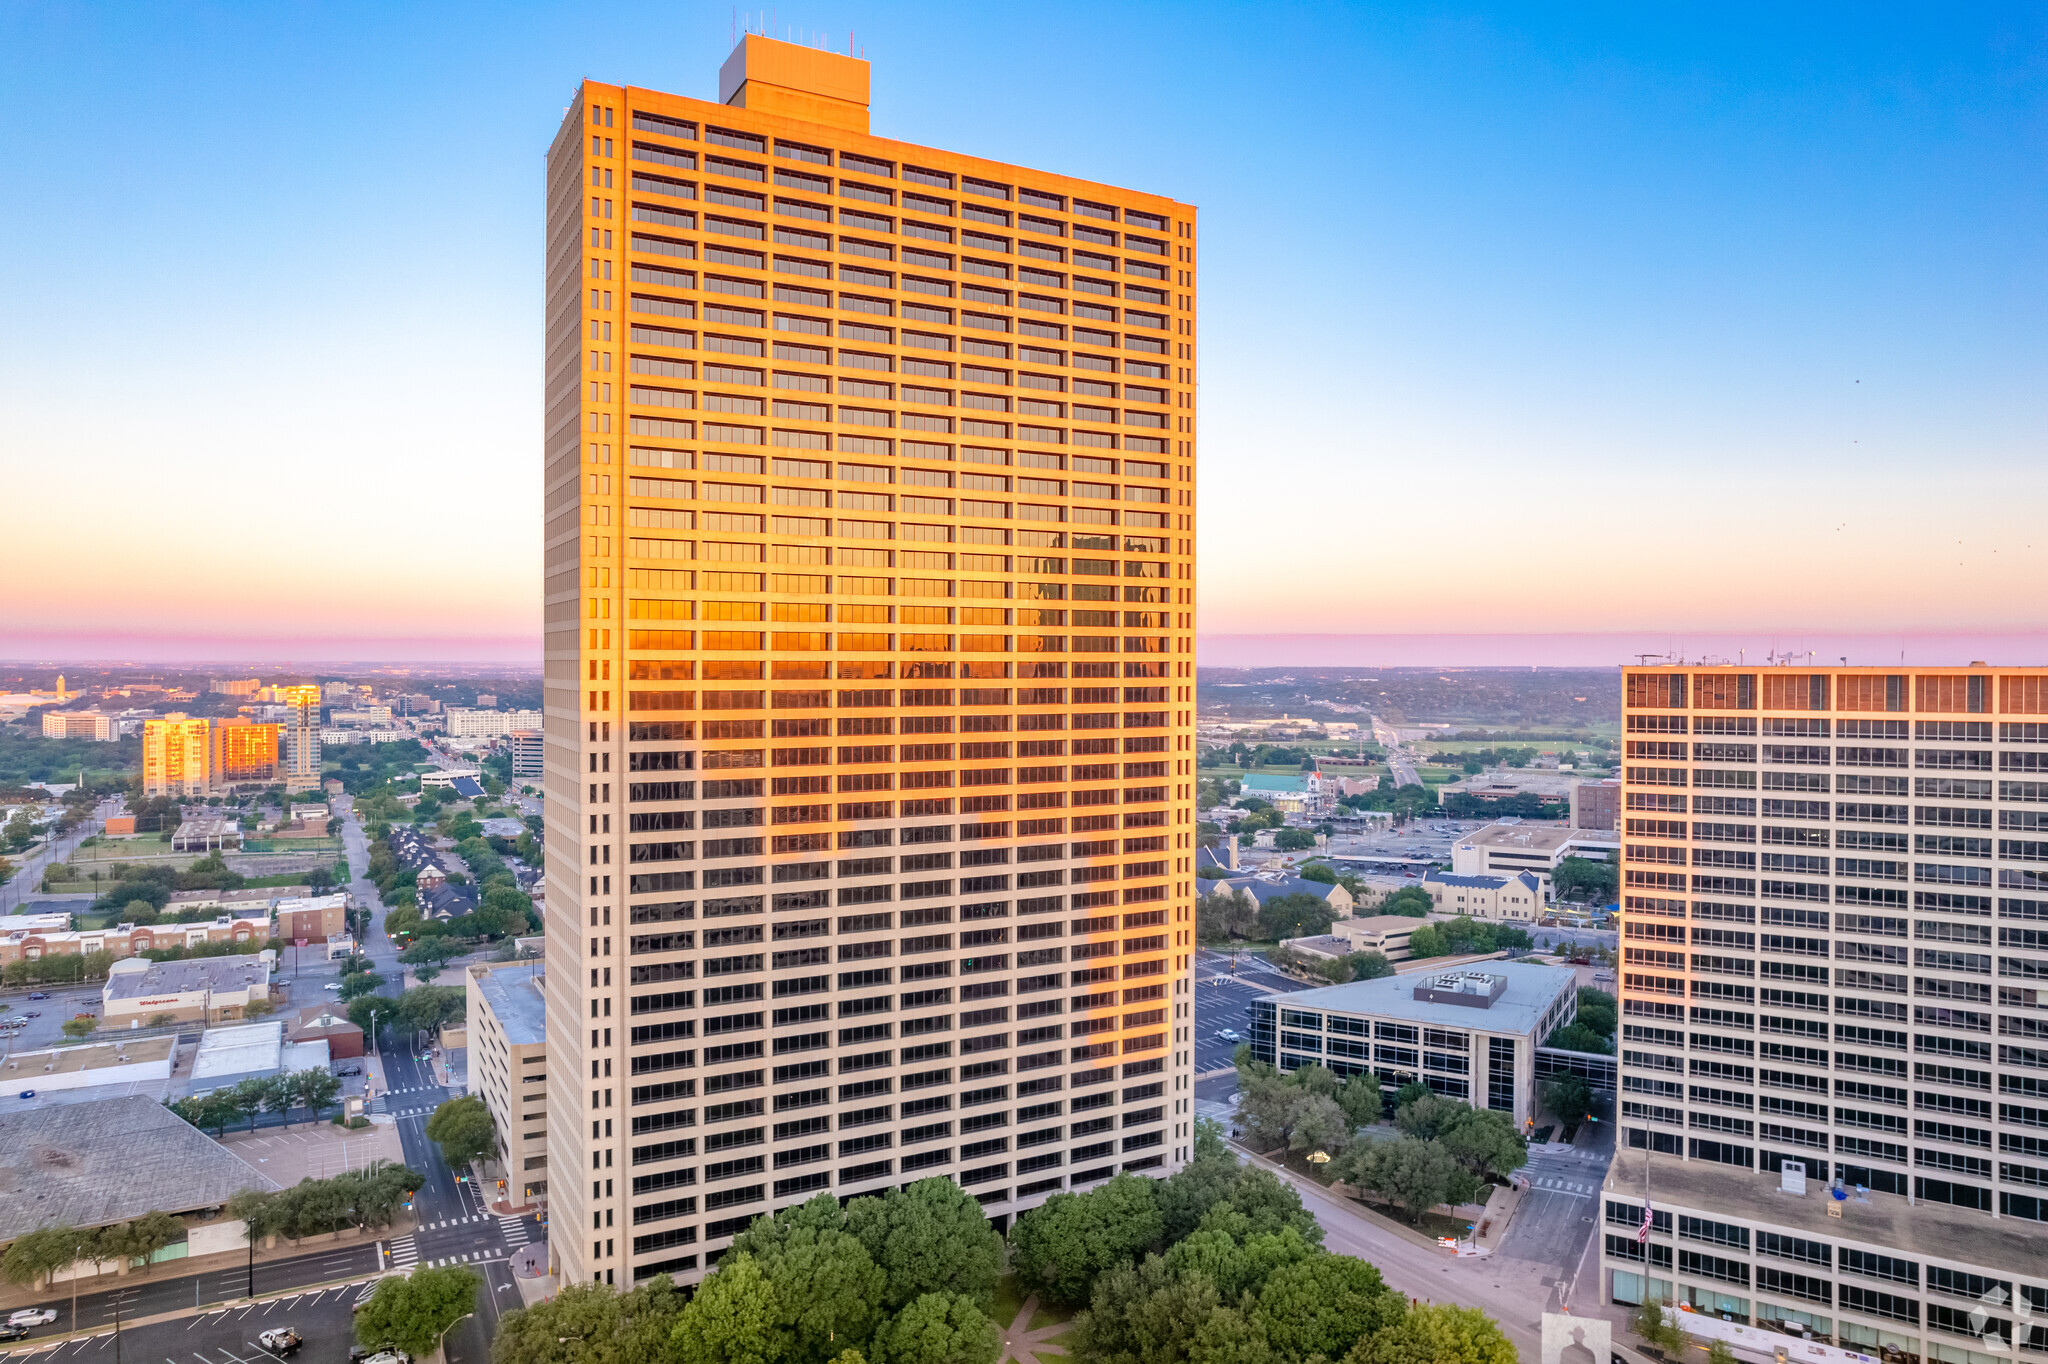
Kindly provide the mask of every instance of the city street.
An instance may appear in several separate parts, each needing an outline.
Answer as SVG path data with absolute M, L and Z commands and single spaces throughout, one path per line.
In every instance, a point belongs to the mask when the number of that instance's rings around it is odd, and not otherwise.
M 102 828 L 106 817 L 119 803 L 111 799 L 102 801 L 95 807 L 92 814 L 69 833 L 53 841 L 46 841 L 27 852 L 8 858 L 14 867 L 14 874 L 0 889 L 0 914 L 18 913 L 27 900 L 41 897 L 41 883 L 45 870 L 51 865 L 65 861 L 83 839 L 96 833 Z M 74 902 L 75 908 L 83 908 L 91 902 L 89 898 Z

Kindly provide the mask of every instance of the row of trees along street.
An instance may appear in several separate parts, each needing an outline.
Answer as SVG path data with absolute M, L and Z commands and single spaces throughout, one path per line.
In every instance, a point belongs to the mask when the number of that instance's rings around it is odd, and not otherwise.
M 170 1109 L 193 1126 L 222 1136 L 227 1128 L 248 1122 L 253 1129 L 256 1117 L 266 1113 L 282 1116 L 288 1124 L 291 1112 L 304 1110 L 309 1121 L 316 1119 L 322 1111 L 335 1105 L 341 1086 L 340 1080 L 323 1068 L 311 1068 L 285 1074 L 246 1078 L 232 1086 L 171 1102 Z
M 1477 1201 L 1488 1183 L 1499 1182 L 1527 1163 L 1527 1143 L 1510 1116 L 1441 1096 L 1418 1082 L 1404 1087 L 1388 1102 L 1376 1074 L 1340 1078 L 1324 1065 L 1308 1065 L 1284 1075 L 1254 1059 L 1247 1045 L 1236 1054 L 1239 1083 L 1238 1121 L 1247 1144 L 1262 1151 L 1303 1157 L 1319 1152 L 1331 1158 L 1316 1177 L 1344 1182 L 1400 1206 L 1413 1223 L 1435 1205 Z
M 269 1240 L 282 1235 L 296 1240 L 346 1229 L 380 1229 L 390 1226 L 423 1179 L 413 1171 L 392 1162 L 379 1162 L 326 1179 L 309 1178 L 282 1190 L 244 1190 L 230 1197 L 225 1212 L 247 1224 L 251 1238 Z M 52 1225 L 18 1235 L 0 1257 L 0 1276 L 17 1285 L 43 1287 L 52 1274 L 79 1263 L 126 1266 L 186 1239 L 185 1224 L 172 1213 L 154 1210 L 124 1223 L 94 1228 Z
M 1005 1244 L 970 1196 L 944 1178 L 841 1204 L 829 1193 L 751 1224 L 687 1303 L 661 1278 L 623 1295 L 599 1285 L 568 1286 L 553 1301 L 506 1315 L 493 1346 L 493 1364 L 994 1364 L 1003 1350 L 995 1303 L 1006 1292 L 1005 1317 L 1034 1293 L 1055 1318 L 1076 1311 L 1071 1330 L 1052 1347 L 1090 1364 L 1513 1364 L 1515 1353 L 1495 1323 L 1477 1311 L 1448 1305 L 1412 1307 L 1367 1262 L 1323 1250 L 1321 1230 L 1294 1190 L 1266 1171 L 1239 1166 L 1212 1123 L 1200 1122 L 1190 1165 L 1163 1181 L 1124 1173 L 1085 1193 L 1061 1192 L 1018 1217 Z

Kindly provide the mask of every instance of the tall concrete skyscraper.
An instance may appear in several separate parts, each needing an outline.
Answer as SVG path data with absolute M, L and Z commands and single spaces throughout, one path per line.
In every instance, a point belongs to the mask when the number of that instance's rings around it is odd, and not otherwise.
M 321 745 L 322 695 L 319 686 L 288 686 L 282 690 L 288 715 L 282 729 L 282 766 L 286 790 L 293 792 L 318 789 L 322 783 Z
M 1625 669 L 1619 1153 L 1604 1190 L 1603 1290 L 1611 1302 L 1677 1301 L 1702 1335 L 1726 1330 L 1710 1317 L 1766 1329 L 1746 1344 L 1769 1355 L 1839 1359 L 1816 1344 L 1892 1361 L 1991 1364 L 2048 1348 L 2048 672 L 2048 668 L 1633 668 Z
M 1195 314 L 1195 214 L 1175 200 L 869 135 L 866 62 L 749 36 L 720 72 L 719 103 L 586 81 L 549 151 L 546 188 L 547 1154 L 551 1244 L 565 1278 L 627 1285 L 659 1273 L 694 1279 L 751 1218 L 827 1190 L 844 1197 L 938 1175 L 959 1181 L 996 1219 L 1119 1172 L 1175 1169 L 1191 1147 Z

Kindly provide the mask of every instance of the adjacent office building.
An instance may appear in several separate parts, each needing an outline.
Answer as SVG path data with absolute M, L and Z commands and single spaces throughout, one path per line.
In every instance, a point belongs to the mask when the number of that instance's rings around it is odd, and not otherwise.
M 694 1279 L 751 1218 L 827 1191 L 846 1197 L 937 1175 L 958 1180 L 996 1219 L 1124 1170 L 1165 1173 L 1187 1157 L 1190 1137 L 1195 215 L 1174 200 L 870 135 L 867 63 L 749 35 L 720 74 L 720 103 L 586 81 L 547 158 L 546 641 L 550 1246 L 565 1277 L 627 1286 L 659 1273 Z
M 1620 1149 L 1605 1191 L 1604 1285 L 1614 1301 L 1675 1300 L 1695 1311 L 1886 1359 L 1976 1364 L 2048 1343 L 2048 1043 L 2048 669 L 1628 669 L 1624 672 Z
M 1388 1101 L 1403 1087 L 1420 1082 L 1442 1095 L 1507 1115 L 1519 1130 L 1531 1126 L 1538 1109 L 1535 1050 L 1551 1032 L 1576 1018 L 1576 972 L 1567 968 L 1517 962 L 1485 962 L 1464 970 L 1405 974 L 1258 999 L 1251 1006 L 1250 1045 L 1258 1059 L 1285 1072 L 1320 1063 L 1344 1078 L 1375 1076 Z

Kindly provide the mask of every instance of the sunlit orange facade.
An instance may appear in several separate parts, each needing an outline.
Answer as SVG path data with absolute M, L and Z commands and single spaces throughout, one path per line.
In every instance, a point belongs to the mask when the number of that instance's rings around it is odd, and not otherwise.
M 213 779 L 217 785 L 227 786 L 243 783 L 270 782 L 277 780 L 279 766 L 280 726 L 273 723 L 260 723 L 237 719 L 225 719 L 214 722 L 211 739 Z
M 828 1190 L 843 1197 L 938 1175 L 958 1180 L 996 1219 L 1121 1170 L 1166 1172 L 1186 1159 L 1191 1139 L 1195 316 L 1195 211 L 1177 201 L 868 135 L 866 63 L 749 36 L 721 74 L 721 104 L 586 81 L 550 150 L 547 175 L 546 546 L 550 1246 L 565 1277 L 627 1285 L 658 1272 L 689 1280 L 750 1218 Z
M 171 712 L 162 719 L 146 720 L 143 727 L 143 792 L 145 796 L 204 796 L 211 787 L 211 747 L 208 720 Z

